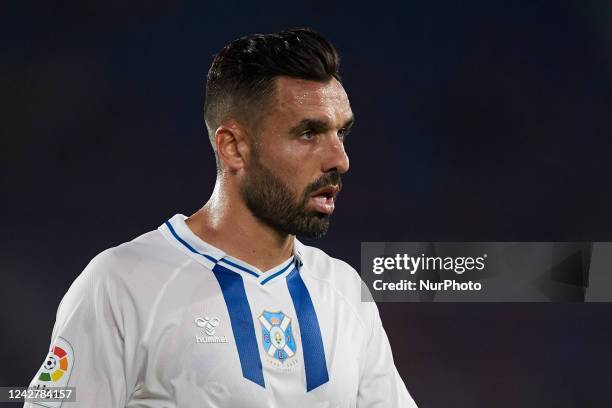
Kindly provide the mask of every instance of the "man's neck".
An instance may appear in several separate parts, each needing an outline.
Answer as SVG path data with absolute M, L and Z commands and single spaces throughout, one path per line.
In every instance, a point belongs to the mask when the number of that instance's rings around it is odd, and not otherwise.
M 200 209 L 185 221 L 192 232 L 204 241 L 220 249 L 227 254 L 253 265 L 262 271 L 266 271 L 280 264 L 289 258 L 293 252 L 294 239 L 293 235 L 282 234 L 270 227 L 264 224 L 252 215 L 241 200 L 230 201 L 221 199 L 213 194 L 210 200 Z

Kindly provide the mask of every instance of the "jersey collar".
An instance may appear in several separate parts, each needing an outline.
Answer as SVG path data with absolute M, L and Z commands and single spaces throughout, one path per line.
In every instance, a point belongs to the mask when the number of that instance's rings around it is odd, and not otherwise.
M 250 279 L 257 279 L 262 286 L 277 278 L 289 274 L 293 269 L 292 264 L 299 269 L 303 264 L 302 257 L 300 249 L 302 245 L 296 238 L 294 242 L 293 255 L 287 260 L 281 264 L 267 271 L 263 272 L 257 268 L 237 258 L 230 256 L 221 250 L 206 242 L 193 233 L 187 225 L 185 221 L 187 217 L 182 214 L 176 214 L 158 228 L 160 231 L 169 242 L 192 257 L 200 263 L 212 270 L 216 264 L 220 265 Z

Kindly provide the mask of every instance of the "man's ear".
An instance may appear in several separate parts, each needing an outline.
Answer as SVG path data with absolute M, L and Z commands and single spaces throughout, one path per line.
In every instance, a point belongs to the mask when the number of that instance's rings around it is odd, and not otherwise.
M 250 151 L 250 147 L 247 138 L 248 137 L 244 129 L 237 122 L 232 120 L 221 124 L 216 130 L 214 139 L 217 152 L 219 159 L 222 163 L 223 167 L 231 172 L 237 172 L 245 167 L 249 157 Z

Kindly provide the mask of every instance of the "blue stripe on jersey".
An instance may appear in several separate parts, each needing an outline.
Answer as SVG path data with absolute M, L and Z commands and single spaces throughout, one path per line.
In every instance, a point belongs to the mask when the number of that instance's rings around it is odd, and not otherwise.
M 304 359 L 307 387 L 308 392 L 329 381 L 321 332 L 315 310 L 309 293 L 300 275 L 297 266 L 286 278 L 287 286 L 295 308 L 300 329 Z
M 213 272 L 221 288 L 230 318 L 233 333 L 242 369 L 243 377 L 265 388 L 262 365 L 259 353 L 251 310 L 247 298 L 243 280 L 241 275 L 226 268 L 219 264 L 213 268 Z
M 219 261 L 222 262 L 239 269 L 248 273 L 255 276 L 255 277 L 259 277 L 259 274 L 247 268 L 233 262 L 232 262 L 225 258 L 224 258 Z
M 289 262 L 288 265 L 281 270 L 269 276 L 263 280 L 261 282 L 262 285 L 266 284 L 268 281 L 283 273 L 284 272 L 295 263 L 293 262 Z
M 169 221 L 166 221 L 165 223 L 174 237 L 182 244 L 188 249 L 192 252 L 200 255 L 206 258 L 212 262 L 216 264 L 218 262 L 216 259 L 209 255 L 200 253 L 178 235 Z

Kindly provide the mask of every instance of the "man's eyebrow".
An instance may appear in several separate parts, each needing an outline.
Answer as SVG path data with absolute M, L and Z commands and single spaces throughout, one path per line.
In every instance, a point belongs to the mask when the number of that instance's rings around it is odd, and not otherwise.
M 308 118 L 303 119 L 296 125 L 290 129 L 290 133 L 298 135 L 306 130 L 311 130 L 317 133 L 323 133 L 329 130 L 330 126 L 329 122 L 324 120 Z
M 311 130 L 317 133 L 323 133 L 327 131 L 332 127 L 329 122 L 330 121 L 325 120 L 310 118 L 303 119 L 296 125 L 290 129 L 290 133 L 295 134 L 299 134 L 306 130 Z M 354 116 L 351 116 L 344 124 L 341 128 L 347 129 L 347 130 L 351 128 L 354 122 Z

